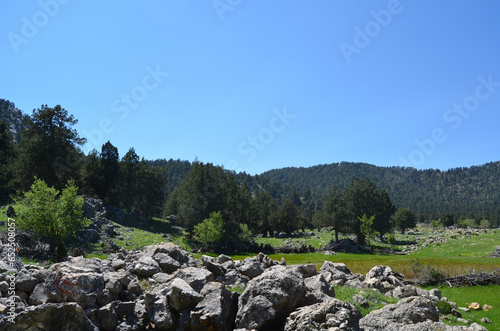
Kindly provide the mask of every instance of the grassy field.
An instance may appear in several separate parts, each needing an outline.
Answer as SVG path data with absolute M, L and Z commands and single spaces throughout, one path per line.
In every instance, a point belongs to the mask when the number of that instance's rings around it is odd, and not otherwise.
M 458 287 L 452 288 L 445 286 L 439 288 L 441 291 L 443 296 L 456 303 L 458 307 L 468 307 L 470 303 L 477 302 L 483 307 L 486 304 L 493 307 L 492 309 L 486 311 L 482 309 L 477 311 L 473 310 L 469 312 L 462 312 L 462 318 L 468 319 L 471 323 L 475 322 L 484 326 L 489 330 L 500 330 L 500 285 L 492 285 L 483 287 L 479 286 L 469 287 Z M 462 325 L 459 323 L 455 322 L 455 318 L 449 317 L 449 320 L 445 323 L 452 325 Z M 493 323 L 484 323 L 480 321 L 484 317 L 488 318 Z
M 451 276 L 469 273 L 471 271 L 477 271 L 492 272 L 500 269 L 500 260 L 488 257 L 494 250 L 496 246 L 500 246 L 500 230 L 491 230 L 486 234 L 479 236 L 448 238 L 447 242 L 433 244 L 415 251 L 408 255 L 397 255 L 389 254 L 385 255 L 365 254 L 339 253 L 335 255 L 325 255 L 321 253 L 287 254 L 273 254 L 269 256 L 277 261 L 283 258 L 290 264 L 314 263 L 319 268 L 325 260 L 345 263 L 353 272 L 365 274 L 375 265 L 387 265 L 411 279 L 415 276 L 410 265 L 418 260 L 420 264 L 432 266 Z M 302 241 L 309 245 L 332 237 L 332 233 L 315 233 L 323 239 L 315 239 L 292 238 L 291 241 Z M 287 239 L 269 238 L 258 238 L 259 243 L 273 243 L 278 246 L 284 245 Z M 398 236 L 398 240 L 411 240 L 411 236 Z M 234 259 L 241 259 L 253 254 L 247 255 L 234 255 Z M 379 242 L 374 245 L 384 248 L 385 244 Z

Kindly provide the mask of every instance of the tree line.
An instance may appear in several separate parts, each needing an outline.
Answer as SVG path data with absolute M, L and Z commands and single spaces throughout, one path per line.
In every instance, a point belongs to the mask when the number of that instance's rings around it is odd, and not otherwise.
M 78 121 L 59 105 L 52 107 L 43 105 L 25 119 L 27 125 L 17 144 L 11 135 L 6 120 L 0 121 L 0 202 L 29 191 L 38 180 L 58 192 L 63 192 L 70 184 L 78 189 L 78 194 L 102 198 L 107 205 L 113 205 L 146 217 L 175 215 L 176 222 L 184 227 L 192 240 L 206 246 L 232 250 L 244 247 L 251 234 L 267 236 L 282 233 L 288 236 L 299 230 L 326 227 L 334 228 L 337 240 L 339 234 L 354 235 L 361 244 L 377 236 L 382 237 L 397 228 L 403 231 L 422 220 L 422 213 L 415 215 L 412 211 L 422 206 L 401 198 L 401 190 L 430 185 L 425 178 L 442 177 L 441 195 L 436 200 L 438 204 L 443 202 L 441 197 L 450 185 L 450 178 L 464 178 L 463 170 L 450 171 L 450 175 L 429 171 L 419 172 L 413 169 L 400 169 L 396 172 L 365 164 L 342 164 L 314 167 L 309 169 L 287 168 L 255 176 L 228 170 L 210 163 L 164 160 L 148 161 L 140 158 L 132 147 L 121 159 L 116 147 L 109 141 L 102 145 L 100 152 L 94 149 L 85 155 L 80 148 L 86 141 L 73 127 Z M 490 164 L 486 170 L 475 168 L 467 171 L 476 173 L 476 178 L 490 174 L 490 180 L 497 181 L 495 164 Z M 485 197 L 478 186 L 476 200 L 488 203 L 496 200 Z M 442 219 L 442 224 L 456 221 L 456 216 L 448 212 Z M 421 197 L 421 192 L 415 189 L 415 200 L 432 200 L 429 196 Z M 464 197 L 468 191 L 464 188 L 460 191 Z M 461 186 L 470 187 L 463 179 Z M 450 200 L 451 206 L 459 200 Z

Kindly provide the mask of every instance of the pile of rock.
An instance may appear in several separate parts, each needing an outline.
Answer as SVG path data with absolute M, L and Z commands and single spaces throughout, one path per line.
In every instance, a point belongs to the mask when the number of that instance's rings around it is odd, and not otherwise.
M 494 258 L 500 258 L 500 246 L 498 246 L 489 256 L 489 257 Z
M 216 258 L 204 256 L 198 261 L 179 247 L 170 243 L 147 246 L 144 250 L 120 251 L 111 255 L 105 260 L 74 257 L 46 268 L 24 265 L 19 260 L 15 265 L 15 308 L 15 317 L 11 320 L 7 314 L 9 281 L 6 269 L 0 275 L 0 330 L 14 331 L 21 330 L 194 330 L 318 330 L 322 329 L 343 330 L 401 330 L 412 330 L 422 326 L 441 326 L 436 308 L 433 304 L 440 296 L 439 290 L 425 291 L 406 286 L 401 281 L 403 276 L 384 266 L 375 266 L 367 275 L 353 274 L 345 264 L 326 261 L 318 272 L 313 264 L 286 266 L 284 261 L 275 261 L 262 254 L 238 262 L 223 254 Z M 403 298 L 397 305 L 390 305 L 363 318 L 356 306 L 335 299 L 335 286 L 341 285 L 362 288 L 374 288 L 393 297 Z M 244 289 L 241 294 L 231 289 Z M 463 330 L 482 330 L 470 327 Z

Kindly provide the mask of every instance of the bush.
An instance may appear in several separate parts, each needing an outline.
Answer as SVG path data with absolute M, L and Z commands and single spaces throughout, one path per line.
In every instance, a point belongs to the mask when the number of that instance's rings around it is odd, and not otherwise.
M 77 189 L 73 181 L 69 181 L 64 189 L 60 192 L 52 187 L 48 187 L 44 181 L 40 179 L 35 179 L 30 191 L 24 193 L 22 198 L 16 200 L 17 204 L 18 223 L 20 227 L 27 231 L 32 231 L 39 235 L 48 239 L 51 253 L 57 252 L 58 260 L 65 256 L 66 250 L 63 241 L 68 238 L 73 237 L 78 229 L 88 225 L 90 221 L 83 217 L 83 198 L 77 198 Z
M 438 300 L 435 304 L 436 308 L 438 309 L 441 314 L 446 315 L 450 314 L 452 312 L 452 308 L 451 304 L 447 302 L 442 300 Z
M 410 269 L 414 272 L 418 283 L 422 285 L 431 285 L 438 284 L 440 280 L 448 276 L 440 270 L 434 267 L 429 264 L 427 266 L 423 266 L 418 259 L 416 259 L 409 262 Z

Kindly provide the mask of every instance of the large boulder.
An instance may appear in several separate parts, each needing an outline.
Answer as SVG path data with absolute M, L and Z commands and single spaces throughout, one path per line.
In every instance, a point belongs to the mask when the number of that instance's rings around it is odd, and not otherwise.
M 148 256 L 144 256 L 139 259 L 139 260 L 135 265 L 134 270 L 136 274 L 144 277 L 148 277 L 160 272 L 161 272 L 161 269 L 158 263 L 152 258 Z
M 362 317 L 361 313 L 355 306 L 337 299 L 332 298 L 323 302 L 308 306 L 303 307 L 291 313 L 287 319 L 284 329 L 286 331 L 298 331 L 321 330 L 336 330 L 359 331 L 359 321 Z
M 205 285 L 200 294 L 205 298 L 189 313 L 189 325 L 185 325 L 184 328 L 188 327 L 189 330 L 196 331 L 212 330 L 217 331 L 228 331 L 233 330 L 233 326 L 237 311 L 238 295 L 237 293 L 228 291 L 223 284 L 212 282 Z
M 251 280 L 242 294 L 239 299 L 237 316 L 236 317 L 236 328 L 241 328 L 263 330 L 277 326 L 282 324 L 285 319 L 293 310 L 297 308 L 306 294 L 307 288 L 301 275 L 294 271 L 282 266 L 276 266 L 266 270 L 263 274 Z
M 360 326 L 365 330 L 375 330 L 394 331 L 403 329 L 408 330 L 407 325 L 414 325 L 428 321 L 433 322 L 439 322 L 439 311 L 434 305 L 432 301 L 424 297 L 416 296 L 402 299 L 398 303 L 386 305 L 381 309 L 373 311 L 360 320 Z
M 187 282 L 195 291 L 200 292 L 205 285 L 205 284 L 214 280 L 214 275 L 209 271 L 205 269 L 192 267 L 189 267 L 178 270 L 174 277 L 179 278 Z
M 203 296 L 197 292 L 185 281 L 179 278 L 175 278 L 169 285 L 169 290 L 167 294 L 167 300 L 170 307 L 180 313 L 184 310 L 194 308 L 199 302 L 203 300 Z
M 36 330 L 51 331 L 55 330 L 68 331 L 73 331 L 77 330 L 84 331 L 97 331 L 99 330 L 86 316 L 82 307 L 75 303 L 48 303 L 38 306 L 31 306 L 26 310 L 16 315 L 14 319 L 14 323 L 12 323 L 5 317 L 0 319 L 0 330 L 9 331 L 27 331 Z

